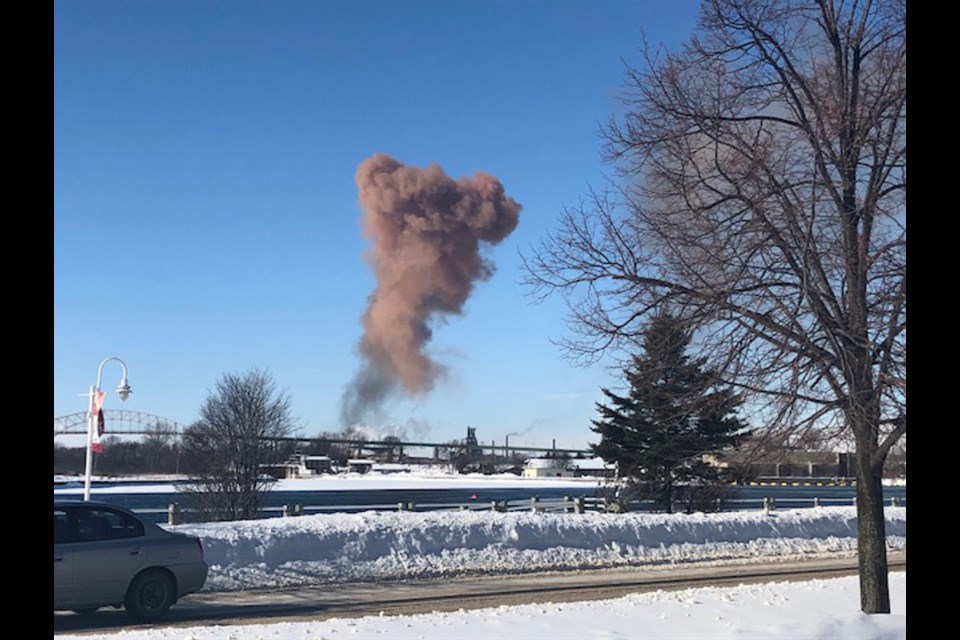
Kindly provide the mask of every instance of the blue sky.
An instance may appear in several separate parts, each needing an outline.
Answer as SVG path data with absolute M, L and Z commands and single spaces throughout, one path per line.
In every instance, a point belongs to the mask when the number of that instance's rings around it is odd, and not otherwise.
M 476 288 L 464 315 L 436 325 L 429 353 L 450 368 L 450 377 L 427 396 L 391 402 L 378 428 L 432 441 L 462 438 L 470 425 L 482 440 L 517 444 L 586 447 L 600 386 L 616 383 L 609 369 L 573 367 L 550 340 L 566 335 L 561 300 L 535 305 L 521 284 L 520 256 L 555 226 L 558 214 L 611 172 L 601 160 L 597 126 L 617 111 L 625 61 L 640 65 L 640 39 L 675 46 L 689 36 L 696 22 L 696 3 L 659 1 L 423 0 L 398 1 L 212 0 L 87 0 L 54 2 L 54 417 L 86 409 L 85 393 L 104 358 L 117 355 L 127 363 L 134 393 L 123 407 L 191 423 L 210 389 L 222 374 L 262 367 L 290 397 L 303 435 L 339 430 L 340 395 L 358 367 L 359 318 L 376 283 L 365 262 L 354 173 L 362 161 L 380 151 L 414 167 L 436 162 L 453 178 L 491 172 L 523 207 L 517 231 L 488 253 L 498 272 Z M 113 390 L 121 377 L 118 365 L 104 368 L 103 389 Z M 116 394 L 109 394 L 105 408 L 121 408 Z

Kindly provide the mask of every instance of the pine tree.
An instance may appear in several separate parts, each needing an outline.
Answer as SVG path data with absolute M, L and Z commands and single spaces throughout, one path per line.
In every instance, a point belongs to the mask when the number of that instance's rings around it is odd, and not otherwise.
M 604 388 L 607 404 L 598 403 L 599 418 L 593 421 L 592 431 L 600 435 L 601 441 L 591 447 L 604 461 L 617 463 L 620 477 L 626 479 L 638 498 L 653 500 L 657 508 L 670 512 L 679 501 L 687 511 L 715 509 L 725 485 L 733 478 L 732 471 L 703 462 L 703 455 L 735 446 L 749 433 L 746 425 L 736 414 L 743 400 L 728 388 L 718 386 L 713 372 L 703 370 L 704 360 L 691 360 L 686 352 L 692 337 L 673 316 L 662 314 L 654 318 L 643 332 L 643 354 L 633 358 L 632 366 L 623 370 L 629 386 L 629 395 L 622 396 Z

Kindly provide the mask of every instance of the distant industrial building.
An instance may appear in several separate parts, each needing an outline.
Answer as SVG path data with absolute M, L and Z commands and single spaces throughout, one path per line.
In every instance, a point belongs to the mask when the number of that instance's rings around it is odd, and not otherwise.
M 703 460 L 713 465 L 728 468 L 738 468 L 745 479 L 758 481 L 792 479 L 817 480 L 845 480 L 856 476 L 855 461 L 852 454 L 844 452 L 826 452 L 793 450 L 759 453 L 748 449 L 716 454 L 705 454 Z
M 606 463 L 600 458 L 531 458 L 525 464 L 521 476 L 528 478 L 567 477 L 588 477 L 607 478 L 615 476 L 616 466 L 611 463 Z

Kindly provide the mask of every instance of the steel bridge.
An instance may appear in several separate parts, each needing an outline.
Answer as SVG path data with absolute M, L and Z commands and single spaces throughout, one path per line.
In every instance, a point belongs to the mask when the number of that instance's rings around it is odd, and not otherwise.
M 141 412 L 118 409 L 104 409 L 105 433 L 111 435 L 142 435 L 160 430 L 173 435 L 181 435 L 186 427 L 175 421 L 154 415 Z M 54 418 L 54 437 L 61 435 L 85 435 L 88 428 L 88 412 L 78 412 Z
M 512 452 L 577 456 L 592 455 L 588 449 L 569 449 L 553 447 L 538 447 L 508 444 L 499 445 L 478 443 L 475 438 L 457 442 L 428 442 L 400 441 L 329 437 L 321 435 L 316 437 L 288 437 L 266 438 L 276 444 L 289 443 L 296 448 L 309 446 L 319 441 L 347 446 L 358 451 L 392 449 L 402 450 L 411 448 L 462 449 L 476 448 L 481 454 L 488 452 L 508 455 Z M 144 435 L 159 431 L 177 437 L 181 436 L 188 427 L 173 420 L 142 412 L 119 409 L 104 409 L 105 435 Z M 85 435 L 88 427 L 88 412 L 78 412 L 54 418 L 54 437 L 61 435 Z

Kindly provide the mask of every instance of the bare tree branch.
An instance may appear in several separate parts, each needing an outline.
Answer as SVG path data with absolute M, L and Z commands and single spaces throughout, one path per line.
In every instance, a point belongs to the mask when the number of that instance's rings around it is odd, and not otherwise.
M 771 420 L 769 427 L 802 430 L 840 426 L 856 448 L 861 539 L 861 605 L 868 612 L 888 611 L 880 476 L 885 458 L 905 432 L 906 376 L 906 96 L 905 5 L 902 0 L 843 2 L 839 0 L 706 0 L 697 33 L 679 51 L 645 50 L 642 66 L 626 69 L 623 114 L 604 127 L 604 153 L 621 181 L 563 213 L 557 230 L 524 257 L 525 281 L 536 299 L 558 294 L 568 303 L 572 336 L 561 343 L 581 363 L 635 352 L 645 324 L 665 310 L 697 329 L 695 341 L 715 371 L 749 395 Z

